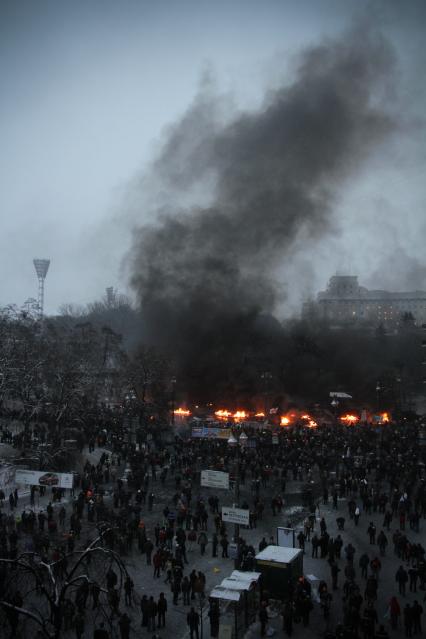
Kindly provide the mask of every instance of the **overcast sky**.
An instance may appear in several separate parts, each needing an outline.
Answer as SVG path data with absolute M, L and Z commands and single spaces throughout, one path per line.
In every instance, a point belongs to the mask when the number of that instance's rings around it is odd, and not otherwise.
M 256 109 L 268 89 L 291 73 L 291 59 L 303 48 L 342 31 L 354 20 L 370 21 L 392 41 L 397 55 L 397 84 L 389 89 L 390 108 L 402 114 L 400 130 L 342 189 L 336 202 L 336 228 L 306 253 L 301 245 L 283 275 L 292 309 L 307 296 L 324 287 L 328 278 L 336 272 L 359 274 L 363 283 L 374 287 L 426 289 L 425 246 L 426 234 L 426 155 L 424 118 L 426 101 L 426 3 L 418 1 L 310 0 L 217 0 L 117 1 L 103 0 L 0 0 L 0 206 L 1 216 L 0 261 L 1 275 L 0 304 L 21 303 L 38 292 L 32 260 L 35 256 L 52 259 L 46 282 L 46 311 L 52 313 L 63 303 L 86 303 L 100 297 L 110 284 L 126 292 L 128 275 L 122 265 L 132 237 L 133 226 L 145 220 L 143 176 L 167 134 L 167 127 L 182 115 L 194 99 L 207 72 L 216 91 L 237 109 Z

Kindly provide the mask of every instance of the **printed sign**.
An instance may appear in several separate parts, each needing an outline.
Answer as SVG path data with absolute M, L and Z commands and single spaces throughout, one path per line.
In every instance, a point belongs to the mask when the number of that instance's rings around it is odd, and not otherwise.
M 226 429 L 211 427 L 192 427 L 192 438 L 218 439 L 228 439 L 231 435 L 231 429 Z
M 219 471 L 209 470 L 201 470 L 201 486 L 208 487 L 224 489 L 229 489 L 229 473 Z
M 71 489 L 73 486 L 73 474 L 39 471 L 26 470 L 16 469 L 15 476 L 16 482 L 22 484 L 50 487 Z
M 277 545 L 283 547 L 295 548 L 295 531 L 293 528 L 279 527 L 277 529 Z
M 272 437 L 272 443 L 273 445 L 277 445 L 279 444 L 279 440 L 278 435 L 274 434 Z
M 242 525 L 249 525 L 249 510 L 242 509 L 238 508 L 228 507 L 222 507 L 222 520 L 226 522 Z

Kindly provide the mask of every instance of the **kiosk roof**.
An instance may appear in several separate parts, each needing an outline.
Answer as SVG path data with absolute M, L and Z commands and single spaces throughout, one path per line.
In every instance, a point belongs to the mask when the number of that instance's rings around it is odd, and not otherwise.
M 302 553 L 302 550 L 298 549 L 271 545 L 268 546 L 262 551 L 256 555 L 255 559 L 261 561 L 275 562 L 277 563 L 288 564 L 292 562 L 296 557 Z

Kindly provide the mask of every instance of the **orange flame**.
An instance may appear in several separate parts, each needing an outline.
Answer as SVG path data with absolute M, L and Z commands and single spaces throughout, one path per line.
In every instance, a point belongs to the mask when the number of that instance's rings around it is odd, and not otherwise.
M 191 412 L 189 410 L 181 408 L 180 408 L 173 410 L 174 414 L 174 415 L 181 416 L 187 416 L 191 415 Z
M 265 417 L 265 413 L 261 412 L 257 413 L 256 412 L 255 417 Z
M 215 411 L 215 416 L 221 419 L 226 419 L 232 416 L 232 413 L 228 411 L 223 409 L 218 409 L 220 410 Z
M 282 416 L 280 421 L 280 425 L 282 426 L 286 426 L 290 424 L 290 419 L 288 417 L 284 416 Z
M 237 410 L 233 415 L 234 420 L 245 419 L 248 417 L 248 413 L 247 413 L 243 410 Z
M 359 418 L 356 416 L 351 414 L 347 414 L 345 415 L 340 417 L 340 420 L 348 424 L 354 424 L 359 421 Z
M 317 422 L 313 421 L 315 420 L 310 419 L 308 423 L 308 427 L 311 428 L 316 428 L 318 426 Z
M 381 420 L 380 418 L 381 423 L 388 423 L 390 420 L 389 414 L 386 412 L 385 412 L 380 415 Z
M 307 420 L 311 420 L 311 419 L 310 415 L 306 414 L 303 414 L 301 417 L 301 419 Z

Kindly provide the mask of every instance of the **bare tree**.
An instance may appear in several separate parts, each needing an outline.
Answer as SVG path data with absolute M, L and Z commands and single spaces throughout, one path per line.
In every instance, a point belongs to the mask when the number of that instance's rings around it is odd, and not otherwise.
M 86 549 L 65 555 L 56 561 L 48 561 L 43 555 L 36 552 L 25 552 L 15 559 L 0 559 L 0 610 L 3 617 L 3 625 L 7 620 L 13 637 L 20 623 L 24 624 L 27 636 L 38 633 L 47 639 L 59 639 L 63 628 L 66 603 L 73 595 L 78 601 L 79 593 L 87 593 L 95 586 L 99 594 L 99 606 L 91 613 L 93 623 L 99 615 L 111 622 L 113 614 L 110 597 L 112 593 L 107 588 L 108 571 L 113 571 L 117 577 L 116 590 L 119 599 L 127 574 L 127 570 L 119 555 L 104 545 L 104 538 L 113 530 L 105 527 L 99 535 Z

